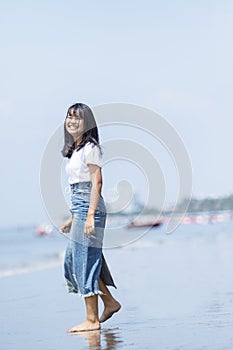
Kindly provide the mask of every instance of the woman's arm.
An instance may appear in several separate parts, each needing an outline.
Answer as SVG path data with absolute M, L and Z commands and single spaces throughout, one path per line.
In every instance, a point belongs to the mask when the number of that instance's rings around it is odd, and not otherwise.
M 84 231 L 87 236 L 92 234 L 95 233 L 94 224 L 94 216 L 97 209 L 100 196 L 102 187 L 102 175 L 101 168 L 98 166 L 94 164 L 88 164 L 92 186 L 90 197 L 90 203 L 86 219 Z

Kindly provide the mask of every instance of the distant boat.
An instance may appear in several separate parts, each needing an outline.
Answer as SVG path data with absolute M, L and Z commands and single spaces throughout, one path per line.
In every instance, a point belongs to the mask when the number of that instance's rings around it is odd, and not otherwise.
M 35 232 L 36 235 L 39 236 L 44 236 L 51 235 L 53 232 L 53 226 L 48 224 L 49 225 L 42 225 L 44 224 L 37 226 Z
M 162 221 L 157 221 L 143 222 L 131 221 L 128 225 L 127 223 L 127 228 L 135 228 L 152 227 L 157 227 L 163 224 Z

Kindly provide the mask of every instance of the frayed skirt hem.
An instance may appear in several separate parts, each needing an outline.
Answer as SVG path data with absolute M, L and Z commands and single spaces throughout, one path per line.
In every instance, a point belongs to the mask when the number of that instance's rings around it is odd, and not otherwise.
M 90 292 L 86 294 L 83 294 L 77 291 L 70 291 L 67 293 L 72 293 L 72 292 L 77 294 L 78 295 L 83 298 L 90 297 L 96 295 L 103 295 L 104 293 L 102 291 L 98 290 L 94 292 Z
M 84 294 L 80 293 L 71 283 L 67 278 L 66 281 L 68 288 L 68 293 L 74 293 L 78 295 L 83 298 L 92 296 L 97 295 L 105 295 L 101 290 L 97 290 L 93 292 L 91 292 Z

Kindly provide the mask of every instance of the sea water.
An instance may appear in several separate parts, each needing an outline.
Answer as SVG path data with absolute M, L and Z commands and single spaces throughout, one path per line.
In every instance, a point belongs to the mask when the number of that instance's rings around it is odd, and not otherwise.
M 0 277 L 8 276 L 38 270 L 54 265 L 59 264 L 62 252 L 64 249 L 67 239 L 61 234 L 54 232 L 50 235 L 46 236 L 37 236 L 35 232 L 35 227 L 24 227 L 19 228 L 0 229 Z
M 170 234 L 166 234 L 166 226 L 163 225 L 145 232 L 141 229 L 128 229 L 117 220 L 118 230 L 106 230 L 109 237 L 108 244 L 113 246 L 118 242 L 118 247 L 104 250 L 113 273 L 118 289 L 114 292 L 122 303 L 123 310 L 106 325 L 101 332 L 101 340 L 107 339 L 113 334 L 115 340 L 119 339 L 112 348 L 117 349 L 161 349 L 172 350 L 176 349 L 203 350 L 232 350 L 233 344 L 233 221 L 225 221 L 220 223 L 204 225 L 196 224 L 183 224 Z M 6 276 L 11 276 L 41 269 L 47 269 L 51 266 L 61 263 L 63 254 L 67 244 L 67 236 L 55 232 L 50 236 L 36 236 L 33 228 L 18 229 L 14 228 L 0 231 L 0 270 L 6 286 L 14 285 L 14 280 L 19 281 L 18 276 L 8 280 Z M 53 345 L 54 339 L 58 339 L 60 346 L 79 346 L 81 339 L 72 337 L 68 338 L 60 334 L 60 338 L 54 338 L 49 329 L 47 336 L 45 329 L 42 334 L 36 330 L 30 340 L 34 347 L 54 349 L 58 347 Z M 33 308 L 40 301 L 54 299 L 56 303 L 54 307 L 55 317 L 59 304 L 62 323 L 62 331 L 65 326 L 65 317 L 68 325 L 73 312 L 76 319 L 76 308 L 68 306 L 50 296 L 46 289 L 46 293 L 39 293 L 29 298 L 29 307 Z M 10 350 L 15 348 L 14 341 L 23 346 L 28 338 L 28 330 L 18 325 L 11 330 L 14 336 L 8 331 L 3 334 Z M 44 323 L 44 308 L 38 307 L 37 315 L 41 308 L 41 319 Z M 16 300 L 14 306 L 19 305 L 20 309 L 26 305 Z M 53 318 L 49 313 L 48 323 L 53 324 Z M 60 282 L 56 282 L 55 286 L 52 285 L 48 288 L 58 288 Z M 43 271 L 46 276 L 50 279 L 50 271 Z M 7 305 L 11 305 L 13 292 L 9 300 Z M 35 343 L 35 336 L 40 342 Z M 117 233 L 121 239 L 116 240 Z M 8 315 L 8 309 L 4 313 Z
M 166 248 L 166 254 L 172 259 L 173 254 L 185 256 L 184 255 L 194 254 L 198 248 L 199 254 L 198 264 L 203 259 L 202 263 L 205 264 L 205 258 L 214 251 L 222 260 L 225 264 L 230 263 L 233 256 L 233 220 L 219 223 L 206 225 L 194 224 L 180 224 L 177 229 L 170 234 L 166 234 L 166 226 L 162 225 L 158 227 L 150 229 L 134 228 L 127 229 L 124 217 L 121 225 L 119 217 L 117 223 L 114 229 L 106 229 L 106 239 L 104 243 L 104 248 L 131 249 L 156 247 L 160 246 L 162 251 Z M 41 269 L 61 263 L 66 246 L 68 241 L 69 235 L 59 233 L 56 229 L 49 235 L 38 236 L 35 232 L 35 227 L 18 228 L 0 229 L 0 277 L 23 273 L 34 270 Z

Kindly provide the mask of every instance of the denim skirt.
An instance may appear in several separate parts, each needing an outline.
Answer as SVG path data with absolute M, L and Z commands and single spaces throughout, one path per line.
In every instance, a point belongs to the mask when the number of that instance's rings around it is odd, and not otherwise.
M 104 284 L 117 288 L 114 282 L 103 254 L 102 250 L 104 231 L 106 220 L 106 209 L 104 200 L 101 194 L 100 197 L 94 219 L 95 232 L 87 237 L 84 232 L 84 227 L 90 203 L 90 198 L 92 183 L 88 181 L 89 182 L 81 182 L 70 185 L 71 199 L 71 204 L 70 211 L 73 217 L 70 233 L 70 238 L 66 250 L 64 258 L 64 272 L 65 278 L 68 288 L 68 292 L 73 292 L 83 297 L 88 297 L 98 293 L 100 295 L 104 293 L 99 288 L 98 280 L 99 276 L 103 280 Z

